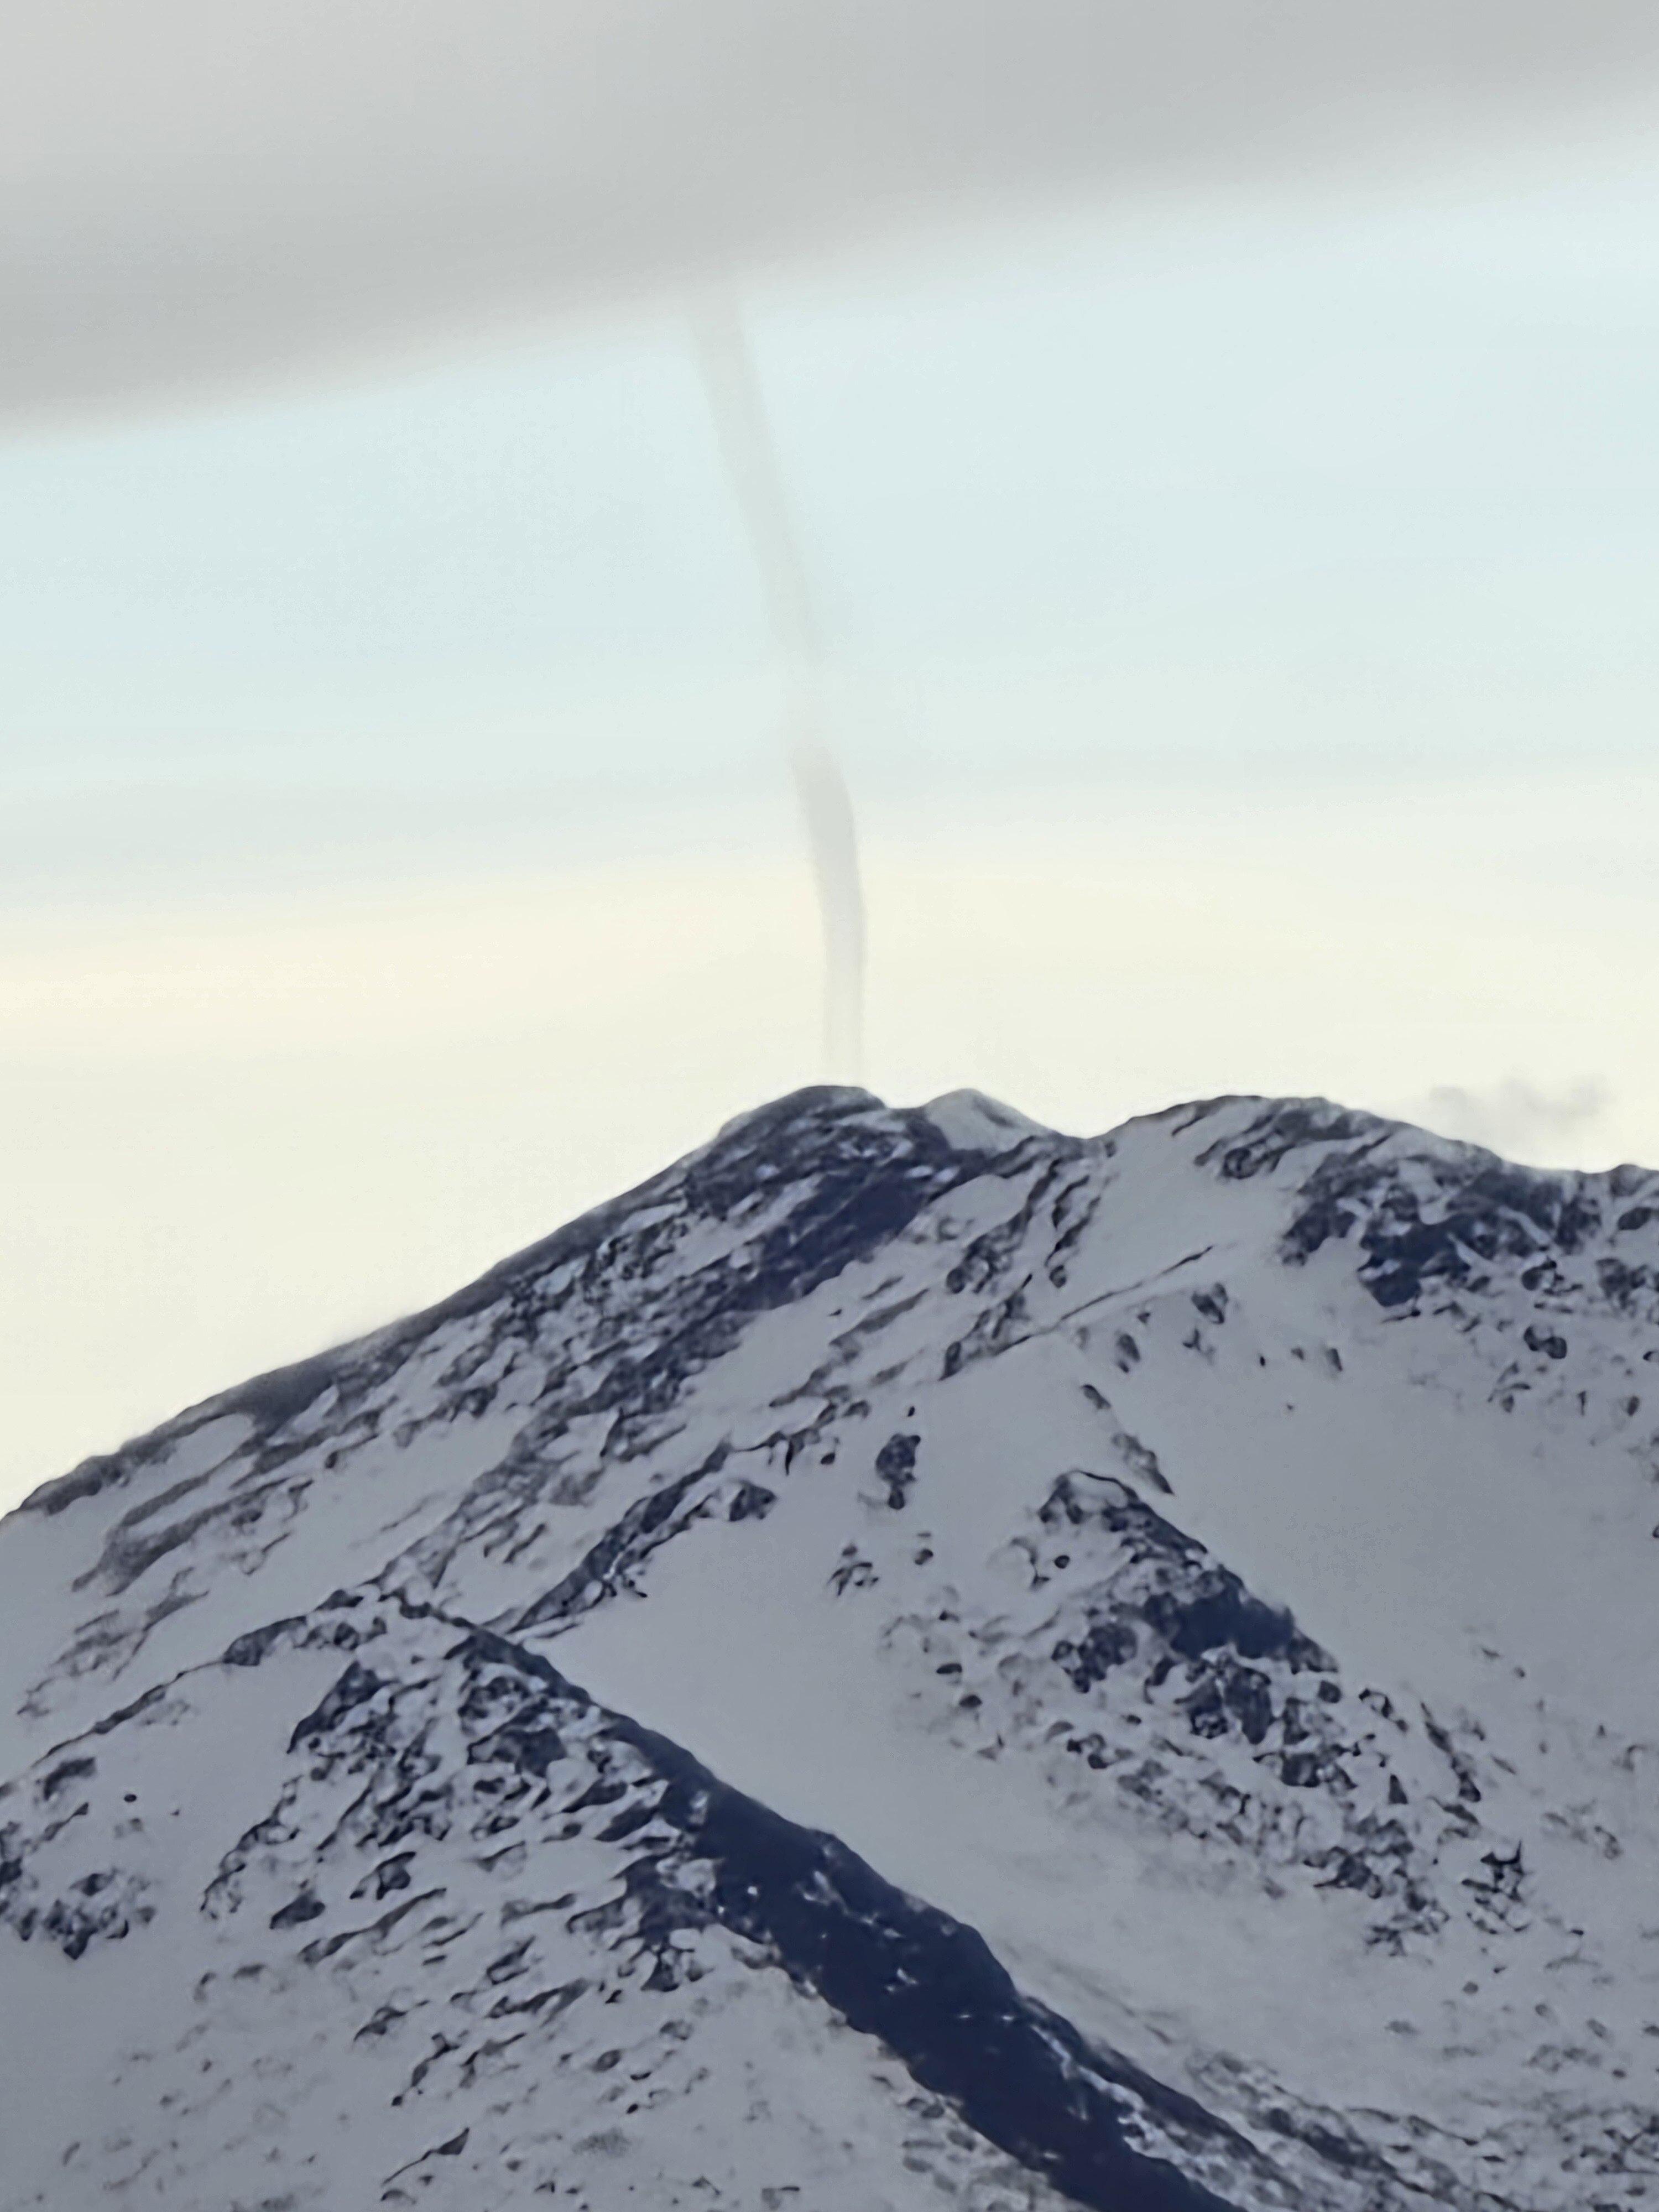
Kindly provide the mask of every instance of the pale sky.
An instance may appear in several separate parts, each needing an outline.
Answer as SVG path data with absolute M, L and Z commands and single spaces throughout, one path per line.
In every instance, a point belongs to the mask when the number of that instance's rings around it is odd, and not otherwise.
M 1202 774 L 1241 757 L 1349 768 L 1382 744 L 1425 766 L 1644 751 L 1659 668 L 1656 358 L 1659 358 L 1659 154 L 1620 137 L 1326 192 L 1158 203 L 1107 221 L 1078 217 L 751 288 L 747 318 L 845 707 L 838 738 L 867 795 L 972 776 L 1093 775 L 1103 761 L 1166 775 L 1172 753 Z M 198 859 L 276 842 L 303 791 L 332 819 L 294 831 L 308 848 L 354 811 L 442 822 L 533 790 L 550 808 L 762 787 L 773 742 L 759 593 L 720 469 L 684 317 L 665 307 L 577 336 L 560 330 L 396 363 L 348 384 L 257 392 L 234 403 L 16 432 L 0 445 L 5 763 L 38 790 L 61 848 L 29 821 L 27 849 L 42 866 L 87 853 L 94 818 L 118 804 L 118 842 L 140 858 L 130 812 L 185 793 Z
M 896 1100 L 971 1083 L 1070 1129 L 1221 1091 L 1321 1091 L 1559 1162 L 1659 1157 L 1659 1047 L 1648 1044 L 1659 659 L 1659 154 L 1612 127 L 1310 191 L 1267 181 L 907 243 L 750 283 L 744 304 L 830 646 L 829 709 L 866 842 L 872 939 L 866 1080 Z M 0 1501 L 219 1386 L 410 1308 L 706 1137 L 727 1115 L 818 1074 L 817 927 L 777 738 L 777 698 L 753 575 L 721 477 L 678 300 L 572 327 L 493 325 L 331 375 L 25 421 L 0 440 L 1 765 L 0 1321 L 8 1407 Z

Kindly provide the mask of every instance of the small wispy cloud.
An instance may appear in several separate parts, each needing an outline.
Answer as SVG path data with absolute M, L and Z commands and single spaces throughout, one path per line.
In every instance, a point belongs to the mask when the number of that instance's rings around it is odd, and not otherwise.
M 1440 1134 L 1478 1144 L 1509 1157 L 1525 1159 L 1536 1157 L 1555 1162 L 1571 1141 L 1589 1134 L 1604 1118 L 1612 1103 L 1609 1090 L 1599 1078 L 1585 1078 L 1562 1090 L 1545 1091 L 1513 1077 L 1494 1085 L 1474 1088 L 1449 1085 L 1435 1086 L 1418 1103 L 1407 1109 L 1407 1117 Z

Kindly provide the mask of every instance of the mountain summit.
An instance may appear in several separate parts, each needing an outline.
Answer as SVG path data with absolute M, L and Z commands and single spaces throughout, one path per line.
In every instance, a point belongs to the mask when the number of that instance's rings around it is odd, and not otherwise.
M 700 1152 L 417 1317 L 222 1395 L 37 1492 L 0 1531 L 0 2212 L 155 2205 L 173 2212 L 531 2211 L 962 2212 L 1627 2212 L 1659 2200 L 1659 1176 L 1541 1173 L 1322 1102 L 1224 1098 L 1073 1140 L 969 1093 L 898 1111 L 858 1091 L 814 1089 L 739 1119 Z

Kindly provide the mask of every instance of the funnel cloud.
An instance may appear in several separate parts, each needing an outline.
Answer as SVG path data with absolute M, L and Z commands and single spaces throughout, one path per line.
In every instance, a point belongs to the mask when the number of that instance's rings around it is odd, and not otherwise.
M 861 1079 L 866 920 L 854 815 L 848 792 L 838 763 L 827 744 L 809 728 L 799 732 L 791 745 L 791 766 L 808 836 L 823 925 L 825 952 L 824 1048 L 826 1073 L 832 1080 L 856 1085 Z
M 866 924 L 854 818 L 847 785 L 823 731 L 820 695 L 822 644 L 809 585 L 750 347 L 738 311 L 728 300 L 708 302 L 694 321 L 697 352 L 726 477 L 744 522 L 763 589 L 771 634 L 790 693 L 787 714 L 791 764 L 811 854 L 824 940 L 824 1056 L 829 1079 L 854 1084 L 860 1075 Z

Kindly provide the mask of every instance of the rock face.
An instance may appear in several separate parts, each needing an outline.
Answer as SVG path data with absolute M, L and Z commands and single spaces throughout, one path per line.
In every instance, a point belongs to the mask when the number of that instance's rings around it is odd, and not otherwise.
M 1322 1103 L 1220 1100 L 1077 1142 L 966 1095 L 901 1113 L 856 1091 L 811 1091 L 750 1115 L 653 1182 L 561 1231 L 428 1314 L 224 1395 L 40 1490 L 0 1533 L 0 2209 L 160 2204 L 174 2212 L 338 2212 L 357 2204 L 779 2211 L 1402 2212 L 1588 2212 L 1659 2199 L 1659 1177 L 1544 1175 Z

